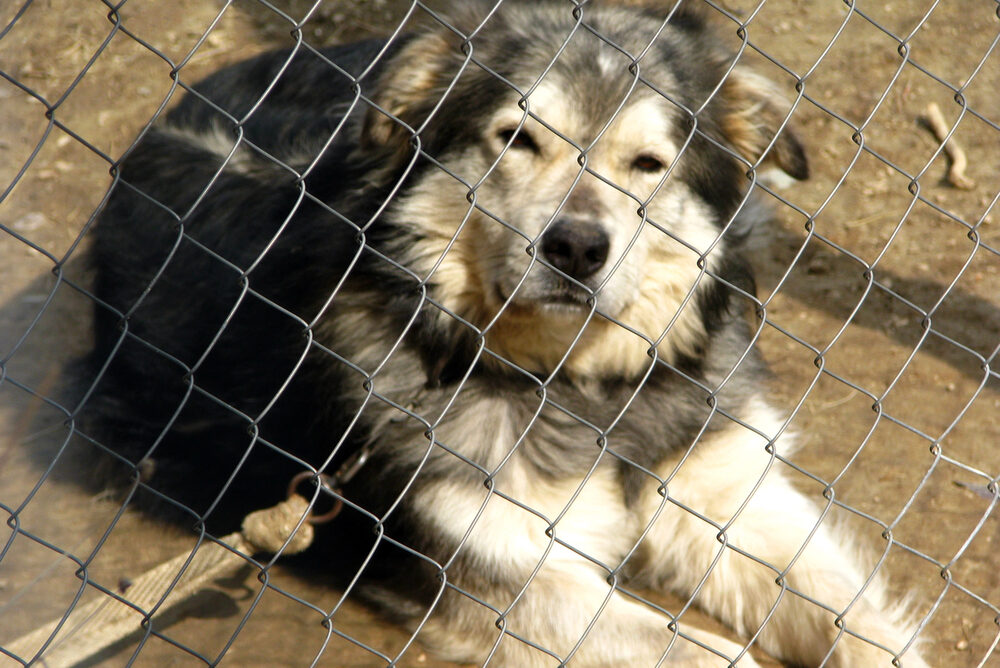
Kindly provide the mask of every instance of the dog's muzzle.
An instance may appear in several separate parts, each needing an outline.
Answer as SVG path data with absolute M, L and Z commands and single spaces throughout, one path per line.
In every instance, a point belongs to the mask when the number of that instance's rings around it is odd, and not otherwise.
M 605 264 L 609 255 L 610 241 L 602 226 L 597 223 L 562 219 L 555 222 L 543 235 L 540 246 L 543 258 L 554 267 L 571 278 L 581 282 L 597 273 Z

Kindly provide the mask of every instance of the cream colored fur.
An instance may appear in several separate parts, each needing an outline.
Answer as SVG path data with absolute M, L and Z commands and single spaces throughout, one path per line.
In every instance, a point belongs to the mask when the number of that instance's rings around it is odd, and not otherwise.
M 664 174 L 638 174 L 628 166 L 638 152 L 653 153 L 669 166 L 678 153 L 668 126 L 671 113 L 662 99 L 638 95 L 608 125 L 598 142 L 579 135 L 572 145 L 511 105 L 489 123 L 488 138 L 498 129 L 521 125 L 541 145 L 539 155 L 511 148 L 494 139 L 486 147 L 474 146 L 453 160 L 452 169 L 463 181 L 437 169 L 399 199 L 397 209 L 406 213 L 399 217 L 419 230 L 425 240 L 412 249 L 409 266 L 423 272 L 445 307 L 485 330 L 487 346 L 510 361 L 533 372 L 552 368 L 569 352 L 564 369 L 581 377 L 639 372 L 649 365 L 651 347 L 667 360 L 695 345 L 704 335 L 696 309 L 684 305 L 703 276 L 698 266 L 699 255 L 721 241 L 703 222 L 708 215 L 703 204 L 671 180 L 661 184 Z M 611 256 L 594 293 L 597 313 L 588 315 L 578 310 L 559 312 L 557 307 L 541 307 L 531 299 L 548 273 L 532 249 L 550 222 L 559 215 L 579 212 L 600 221 L 611 234 Z M 571 139 L 583 121 L 558 91 L 542 85 L 533 94 L 528 107 Z M 534 336 L 540 318 L 550 323 L 544 337 Z M 666 225 L 678 241 L 653 225 Z M 670 345 L 661 345 L 669 327 Z M 578 163 L 585 154 L 587 169 Z
M 575 666 L 707 666 L 757 665 L 741 645 L 694 628 L 681 617 L 675 628 L 668 617 L 616 590 L 626 582 L 676 592 L 721 619 L 746 639 L 761 630 L 756 642 L 775 656 L 807 666 L 853 667 L 891 665 L 892 652 L 837 630 L 836 616 L 843 611 L 846 627 L 889 648 L 904 648 L 915 629 L 899 611 L 887 606 L 884 586 L 878 577 L 865 589 L 869 574 L 859 561 L 851 537 L 834 529 L 816 506 L 793 488 L 780 464 L 765 451 L 767 440 L 735 422 L 731 428 L 700 442 L 690 456 L 665 462 L 658 472 L 667 482 L 668 500 L 650 482 L 635 509 L 626 508 L 612 467 L 597 464 L 590 477 L 544 484 L 521 470 L 517 452 L 500 467 L 492 490 L 475 483 L 439 482 L 419 498 L 427 516 L 442 518 L 436 530 L 460 544 L 465 558 L 474 557 L 477 572 L 517 573 L 525 588 L 515 596 L 497 589 L 485 602 L 498 613 L 465 599 L 456 612 L 424 626 L 422 638 L 432 647 L 447 648 L 454 659 L 480 663 L 492 654 L 492 666 L 557 666 L 560 661 L 528 644 L 534 642 Z M 781 422 L 772 409 L 758 404 L 744 419 L 758 431 L 776 434 Z M 498 444 L 496 466 L 515 436 L 509 425 L 493 425 Z M 900 658 L 906 668 L 927 667 L 913 648 Z M 501 625 L 492 645 L 474 643 L 495 622 Z M 791 439 L 781 439 L 775 447 L 788 455 Z M 621 569 L 623 559 L 638 545 L 638 550 Z M 434 509 L 451 508 L 446 520 Z

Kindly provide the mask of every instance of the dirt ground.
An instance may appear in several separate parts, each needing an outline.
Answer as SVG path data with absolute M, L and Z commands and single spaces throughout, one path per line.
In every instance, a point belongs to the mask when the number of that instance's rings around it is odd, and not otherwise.
M 932 2 L 858 2 L 855 15 L 842 3 L 770 0 L 749 21 L 747 55 L 793 99 L 797 80 L 803 81 L 792 123 L 808 146 L 813 168 L 812 180 L 779 191 L 776 221 L 754 250 L 766 316 L 759 343 L 773 368 L 772 401 L 792 414 L 804 446 L 793 456 L 802 488 L 820 500 L 828 483 L 864 541 L 884 560 L 895 596 L 908 597 L 924 624 L 925 653 L 933 666 L 1000 666 L 996 653 L 1000 591 L 996 497 L 986 486 L 1000 474 L 1000 385 L 995 368 L 1000 337 L 1000 212 L 994 208 L 1000 189 L 1000 56 L 992 50 L 1000 31 L 993 0 L 944 0 L 924 20 Z M 108 168 L 170 94 L 170 62 L 184 62 L 180 76 L 187 82 L 269 47 L 292 44 L 290 32 L 310 6 L 295 0 L 264 4 L 242 0 L 225 6 L 214 0 L 128 0 L 115 15 L 105 3 L 31 0 L 0 3 L 0 88 L 0 513 L 35 538 L 0 529 L 0 647 L 63 613 L 80 590 L 73 558 L 95 554 L 87 574 L 110 589 L 194 545 L 191 535 L 126 508 L 110 494 L 96 495 L 76 482 L 85 470 L 80 445 L 66 441 L 65 413 L 58 405 L 60 369 L 89 345 L 89 301 L 75 286 L 86 286 L 86 232 L 110 182 Z M 183 666 L 213 663 L 225 649 L 224 663 L 235 666 L 304 666 L 378 666 L 397 656 L 409 637 L 348 598 L 337 613 L 332 635 L 320 622 L 340 602 L 341 592 L 315 578 L 277 565 L 269 588 L 246 617 L 261 587 L 255 580 L 219 582 L 162 620 L 165 638 L 134 635 L 81 666 L 123 666 L 140 646 L 136 666 Z M 302 33 L 310 43 L 325 44 L 393 30 L 409 3 L 386 0 L 324 2 L 310 17 Z M 966 151 L 971 189 L 959 189 L 945 182 L 948 161 L 922 120 L 929 103 L 938 103 L 949 126 L 963 116 L 953 138 Z M 396 665 L 446 666 L 416 645 L 406 651 Z M 735 49 L 741 45 L 735 21 L 722 19 L 723 33 Z M 745 21 L 756 2 L 720 3 Z M 0 652 L 0 667 L 21 665 Z

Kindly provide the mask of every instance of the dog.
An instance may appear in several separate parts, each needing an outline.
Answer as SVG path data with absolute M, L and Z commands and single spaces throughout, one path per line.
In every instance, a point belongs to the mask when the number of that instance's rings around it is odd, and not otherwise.
M 751 184 L 768 168 L 805 180 L 810 168 L 775 86 L 734 59 L 703 12 L 687 3 L 658 8 L 548 0 L 462 8 L 410 34 L 323 49 L 303 45 L 228 67 L 196 85 L 128 151 L 93 236 L 96 345 L 89 361 L 98 374 L 82 411 L 82 432 L 138 481 L 135 497 L 213 531 L 231 530 L 245 513 L 279 501 L 296 472 L 309 472 L 315 504 L 336 503 L 344 509 L 311 550 L 356 593 L 411 630 L 443 659 L 504 666 L 754 666 L 749 642 L 787 663 L 808 666 L 925 666 L 913 641 L 916 631 L 859 559 L 851 539 L 794 486 L 781 460 L 795 447 L 782 414 L 766 402 L 766 367 L 754 347 L 754 277 L 740 247 L 767 213 Z M 675 592 L 730 626 L 746 643 L 728 641 L 632 594 L 631 586 Z

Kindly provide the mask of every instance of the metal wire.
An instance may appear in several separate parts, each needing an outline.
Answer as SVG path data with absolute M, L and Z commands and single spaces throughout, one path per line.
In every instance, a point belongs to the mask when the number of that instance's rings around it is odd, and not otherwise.
M 337 652 L 348 645 L 377 666 L 423 661 L 417 637 L 447 593 L 479 607 L 494 620 L 496 637 L 484 665 L 491 665 L 504 643 L 523 643 L 563 664 L 575 655 L 611 601 L 621 596 L 663 616 L 674 634 L 665 661 L 678 637 L 725 656 L 684 631 L 706 583 L 724 556 L 739 555 L 774 574 L 774 600 L 733 661 L 750 651 L 786 596 L 826 610 L 838 629 L 831 653 L 849 636 L 880 646 L 849 618 L 875 580 L 904 567 L 924 573 L 921 594 L 893 591 L 901 604 L 914 600 L 920 623 L 904 647 L 883 647 L 891 655 L 923 642 L 934 665 L 991 665 L 1000 635 L 1000 591 L 989 567 L 1000 496 L 1000 458 L 975 440 L 993 438 L 1000 376 L 994 365 L 1000 346 L 1000 239 L 992 220 L 1000 197 L 995 164 L 971 166 L 980 185 L 966 195 L 936 182 L 948 141 L 975 141 L 997 155 L 1000 119 L 985 90 L 996 91 L 1000 1 L 937 0 L 902 17 L 887 5 L 852 0 L 814 12 L 789 0 L 703 1 L 733 57 L 700 107 L 690 109 L 643 75 L 643 64 L 680 6 L 665 1 L 660 26 L 634 54 L 587 22 L 588 1 L 565 0 L 573 29 L 554 38 L 555 56 L 526 88 L 509 81 L 479 54 L 477 38 L 503 1 L 485 6 L 480 24 L 463 33 L 434 2 L 373 2 L 371 31 L 389 40 L 360 72 L 352 75 L 319 50 L 343 3 L 299 0 L 208 3 L 178 20 L 187 36 L 151 31 L 135 1 L 105 1 L 86 8 L 27 0 L 7 10 L 0 36 L 0 103 L 13 99 L 22 126 L 43 125 L 37 140 L 0 145 L 0 250 L 18 268 L 40 259 L 52 277 L 32 287 L 36 274 L 0 289 L 0 509 L 10 533 L 0 549 L 0 653 L 19 666 L 35 660 L 5 649 L 7 620 L 21 632 L 68 614 L 86 597 L 104 596 L 136 609 L 137 636 L 114 656 L 128 664 L 172 651 L 210 666 L 259 640 L 253 629 L 271 599 L 312 614 L 310 633 L 322 628 L 322 641 L 306 663 L 337 665 Z M 425 434 L 421 459 L 384 511 L 373 514 L 336 489 L 317 488 L 314 495 L 351 510 L 372 532 L 373 544 L 330 601 L 326 583 L 303 587 L 285 577 L 279 562 L 246 559 L 258 582 L 213 650 L 201 647 L 153 616 L 170 605 L 170 588 L 149 611 L 130 603 L 127 589 L 108 582 L 103 561 L 123 558 L 112 536 L 128 523 L 137 496 L 157 497 L 194 523 L 192 554 L 203 541 L 217 541 L 204 524 L 255 449 L 268 449 L 315 475 L 329 475 L 365 411 L 374 405 L 388 407 Z M 641 332 L 600 307 L 601 291 L 564 277 L 589 293 L 588 312 L 565 354 L 545 375 L 521 367 L 486 344 L 512 301 L 479 327 L 434 298 L 429 288 L 473 217 L 488 219 L 522 241 L 529 258 L 509 298 L 519 295 L 536 264 L 560 272 L 537 248 L 585 178 L 628 196 L 637 209 L 635 230 L 615 271 L 644 234 L 666 234 L 688 253 L 698 275 L 663 331 Z M 197 511 L 149 486 L 140 467 L 80 428 L 79 419 L 108 369 L 107 362 L 74 400 L 39 374 L 47 363 L 37 342 L 80 326 L 59 304 L 65 301 L 114 313 L 121 325 L 115 347 L 138 344 L 185 375 L 185 392 L 147 452 L 154 453 L 193 396 L 214 403 L 246 427 L 246 449 L 208 510 Z M 253 287 L 256 273 L 300 209 L 319 206 L 358 237 L 348 272 L 369 255 L 412 281 L 419 305 L 373 367 L 328 348 L 314 335 L 342 293 L 347 274 L 329 290 L 318 313 L 293 313 Z M 578 170 L 570 187 L 535 235 L 490 210 L 479 192 L 514 146 L 513 134 L 484 174 L 457 174 L 430 152 L 424 135 L 469 71 L 491 75 L 520 97 L 519 131 L 534 121 L 577 154 Z M 514 371 L 537 393 L 537 405 L 499 462 L 489 467 L 470 460 L 444 438 L 446 420 L 469 383 L 470 366 L 437 415 L 381 389 L 388 369 L 425 309 L 461 324 L 475 339 L 474 363 L 486 359 Z M 812 193 L 776 188 L 762 174 L 764 156 L 753 162 L 707 134 L 705 112 L 735 71 L 750 64 L 767 72 L 787 100 L 776 129 L 828 126 L 826 136 L 808 137 L 812 163 L 824 164 Z M 197 98 L 227 124 L 232 144 L 207 183 L 185 210 L 174 210 L 121 177 L 121 164 L 182 94 Z M 131 190 L 171 218 L 174 236 L 143 295 L 125 312 L 101 301 L 78 266 L 101 211 L 115 190 Z M 183 244 L 231 274 L 239 295 L 197 359 L 188 363 L 136 333 L 133 319 Z M 191 236 L 188 220 L 245 153 L 289 175 L 298 195 L 273 235 L 249 263 L 237 264 Z M 302 331 L 301 350 L 274 393 L 252 412 L 235 406 L 194 380 L 242 306 L 250 302 L 269 308 Z M 307 180 L 359 109 L 391 119 L 408 139 L 412 154 L 368 220 L 354 220 L 312 193 Z M 324 462 L 306 462 L 264 438 L 259 427 L 310 355 L 325 355 L 355 377 L 365 394 L 345 433 L 336 435 Z M 245 128 L 280 83 L 295 57 L 321 59 L 352 94 L 319 150 L 303 164 L 289 164 L 246 136 Z M 698 246 L 646 211 L 695 141 L 706 141 L 741 164 L 748 174 L 748 193 L 708 247 Z M 582 144 L 562 132 L 531 102 L 571 40 L 581 35 L 597 39 L 622 56 L 621 78 L 628 90 L 591 142 Z M 561 538 L 559 529 L 602 463 L 616 460 L 659 488 L 660 504 L 620 563 L 608 563 Z M 591 164 L 590 156 L 634 93 L 648 89 L 662 96 L 690 128 L 652 195 L 633 194 Z M 563 657 L 509 625 L 509 618 L 556 549 L 577 555 L 607 577 L 607 594 L 569 653 Z M 491 504 L 526 513 L 544 526 L 545 547 L 519 591 L 505 607 L 489 603 L 449 578 L 451 569 Z M 447 176 L 469 204 L 442 254 L 425 275 L 370 245 L 373 222 L 396 204 L 423 163 Z M 703 394 L 708 410 L 673 471 L 660 475 L 616 450 L 614 431 L 658 370 L 667 369 Z M 557 513 L 534 509 L 495 484 L 545 412 L 553 410 L 593 435 L 593 463 Z M 722 421 L 759 436 L 770 459 L 732 517 L 720 523 L 670 494 L 670 486 L 701 440 Z M 649 362 L 609 421 L 565 405 L 550 391 L 589 324 L 614 323 L 648 347 Z M 704 285 L 721 284 L 756 313 L 752 340 L 719 384 L 708 386 L 658 351 Z M 438 455 L 452 458 L 483 485 L 483 497 L 447 558 L 432 558 L 386 530 L 421 475 Z M 373 70 L 421 21 L 451 32 L 461 42 L 455 73 L 420 123 L 412 127 L 372 97 Z M 714 531 L 719 545 L 690 595 L 675 607 L 632 586 L 625 574 L 658 517 L 678 509 Z M 216 67 L 212 42 L 255 11 L 262 24 L 287 33 L 288 56 L 256 99 L 239 114 L 219 107 L 191 84 Z M 351 605 L 378 549 L 404 552 L 437 576 L 430 605 L 397 641 L 353 632 Z M 789 563 L 773 563 L 731 541 L 730 532 L 774 467 L 787 471 L 817 502 L 819 516 Z M 792 586 L 786 577 L 835 512 L 859 533 L 880 535 L 882 541 L 851 601 L 837 605 Z M 131 472 L 131 485 L 110 516 L 98 520 L 88 545 L 55 520 L 39 525 L 51 489 L 81 495 L 57 473 L 80 448 L 115 460 Z M 733 227 L 758 194 L 775 205 L 781 231 L 772 233 L 760 297 L 726 280 L 715 263 Z M 100 110 L 76 108 L 89 86 L 102 84 L 126 48 L 140 54 L 163 96 L 110 133 L 100 127 Z M 778 433 L 768 433 L 727 410 L 718 398 L 755 347 L 783 356 L 775 380 L 784 403 Z M 23 222 L 26 207 L 44 207 L 53 166 L 80 152 L 110 175 L 81 210 L 40 231 Z M 880 174 L 905 198 L 871 237 L 844 235 L 837 224 L 856 188 Z M 60 59 L 54 37 L 25 38 L 38 25 L 71 24 L 73 12 L 89 12 L 87 26 L 96 26 L 97 12 L 108 22 L 92 32 L 83 59 Z M 967 30 L 976 50 L 960 70 L 934 52 L 952 37 L 933 38 L 953 16 L 976 15 Z M 923 136 L 910 88 L 920 86 L 923 99 L 952 99 L 947 138 Z M 936 268 L 899 258 L 913 250 L 904 239 L 921 234 L 959 244 Z M 831 68 L 842 68 L 853 48 L 864 102 L 856 104 L 830 87 Z M 51 569 L 71 568 L 72 591 L 33 609 L 28 605 Z M 851 406 L 869 405 L 872 414 L 844 410 L 855 421 L 837 434 L 833 420 L 817 414 L 831 395 L 845 392 Z M 899 362 L 875 383 L 849 361 L 882 354 Z M 823 260 L 818 273 L 853 293 L 821 304 L 810 258 Z M 805 455 L 782 452 L 778 438 L 787 432 L 806 433 Z M 784 21 L 795 22 L 809 47 L 774 38 Z M 91 166 L 87 180 L 69 167 L 57 177 L 58 185 L 99 181 Z M 23 453 L 42 435 L 53 443 L 42 462 Z M 921 445 L 890 465 L 893 437 Z M 935 399 L 951 411 L 936 421 L 926 416 Z M 830 461 L 817 452 L 824 439 L 839 442 Z M 962 529 L 948 526 L 940 505 L 949 504 Z M 931 387 L 925 366 L 954 384 Z M 885 325 L 895 316 L 912 325 L 903 334 Z M 900 123 L 919 138 L 899 147 Z M 874 478 L 901 482 L 860 492 Z M 878 66 L 879 80 L 865 80 L 865 65 Z M 106 105 L 130 106 L 127 91 Z

